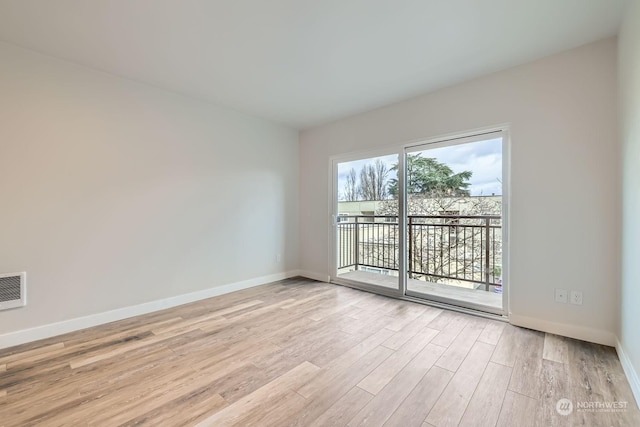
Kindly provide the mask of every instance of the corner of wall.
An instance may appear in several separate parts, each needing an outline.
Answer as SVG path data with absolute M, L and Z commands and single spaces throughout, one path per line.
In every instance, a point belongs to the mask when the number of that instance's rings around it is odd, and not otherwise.
M 640 125 L 640 42 L 640 1 L 630 1 L 625 12 L 618 39 L 619 124 L 620 128 L 619 136 L 621 148 L 622 173 L 621 186 L 621 257 L 620 268 L 621 272 L 619 304 L 619 327 L 616 347 L 620 360 L 639 407 L 640 405 L 640 325 L 637 308 L 640 303 L 640 269 L 636 260 L 640 252 L 640 228 L 636 219 L 640 213 L 640 202 L 637 196 L 637 189 L 640 182 Z
M 314 280 L 322 282 L 330 282 L 330 276 L 324 274 L 306 270 L 298 270 L 297 274 L 300 276 Z
M 625 351 L 623 345 L 618 339 L 615 347 L 622 366 L 625 374 L 629 383 L 637 404 L 640 408 L 640 377 L 634 367 L 630 359 Z

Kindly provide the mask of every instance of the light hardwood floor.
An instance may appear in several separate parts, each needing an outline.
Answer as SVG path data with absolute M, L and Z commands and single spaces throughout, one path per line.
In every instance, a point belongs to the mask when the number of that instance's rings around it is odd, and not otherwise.
M 0 426 L 120 425 L 283 426 L 546 426 L 640 426 L 640 415 L 614 349 L 515 327 L 508 324 L 304 279 L 291 279 L 14 348 L 0 350 Z M 628 402 L 625 412 L 578 412 L 577 404 L 581 402 Z M 566 416 L 558 415 L 555 404 L 561 397 L 573 400 L 574 412 Z

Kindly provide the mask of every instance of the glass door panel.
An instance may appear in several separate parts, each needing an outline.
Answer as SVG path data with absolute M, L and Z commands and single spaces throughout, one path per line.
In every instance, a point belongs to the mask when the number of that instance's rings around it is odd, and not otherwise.
M 400 246 L 400 237 L 398 217 L 398 154 L 335 162 L 333 171 L 334 175 L 334 257 L 333 280 L 361 287 L 375 289 L 384 293 L 395 293 L 399 292 Z
M 406 149 L 406 197 L 407 263 L 406 294 L 413 296 L 499 314 L 503 314 L 502 235 L 503 189 L 502 169 L 502 156 L 503 138 L 500 132 L 480 137 L 467 138 L 434 144 L 426 144 Z

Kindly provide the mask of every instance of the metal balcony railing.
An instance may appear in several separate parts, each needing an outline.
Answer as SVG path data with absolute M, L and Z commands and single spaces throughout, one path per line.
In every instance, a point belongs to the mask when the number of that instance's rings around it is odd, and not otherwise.
M 502 246 L 501 216 L 493 215 L 413 215 L 407 217 L 407 249 L 409 278 L 448 284 L 459 282 L 473 283 L 488 291 L 491 286 L 501 286 Z M 339 216 L 338 229 L 338 270 L 360 270 L 364 267 L 386 270 L 399 270 L 399 229 L 397 216 L 373 215 Z

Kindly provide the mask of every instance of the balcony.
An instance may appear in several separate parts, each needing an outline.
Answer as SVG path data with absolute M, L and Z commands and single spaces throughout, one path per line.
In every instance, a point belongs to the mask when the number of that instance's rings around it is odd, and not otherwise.
M 493 215 L 467 216 L 462 215 L 411 215 L 407 219 L 408 292 L 450 302 L 460 301 L 496 312 L 502 309 L 501 283 L 502 263 L 502 236 L 501 217 Z M 338 217 L 338 277 L 380 286 L 397 289 L 399 270 L 399 229 L 397 216 L 373 215 L 350 215 Z

